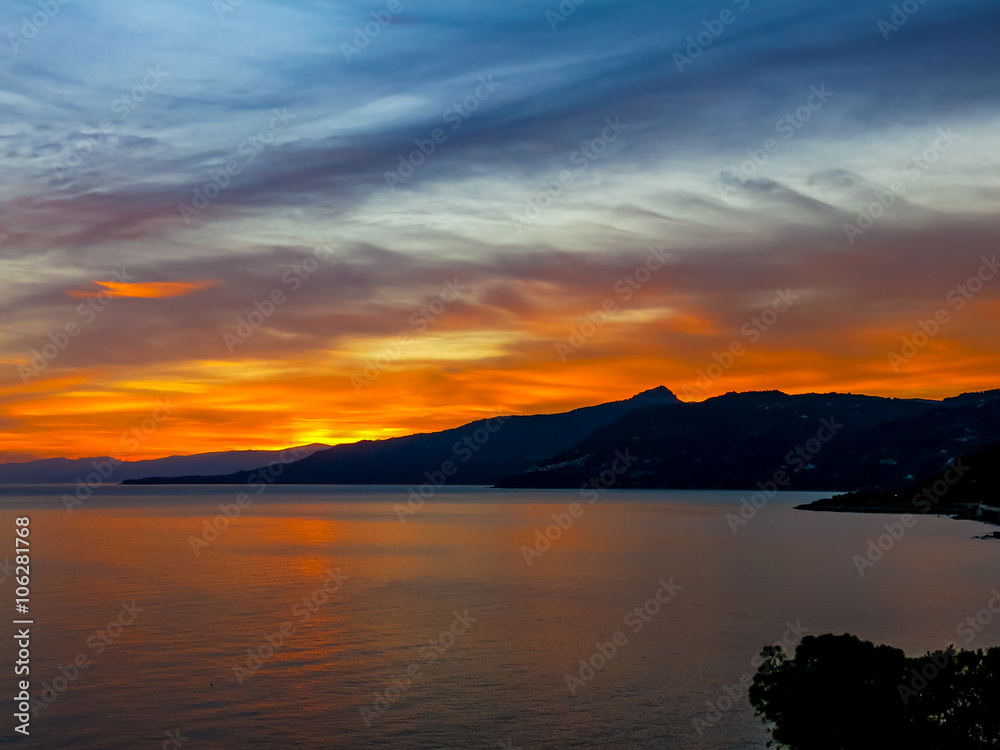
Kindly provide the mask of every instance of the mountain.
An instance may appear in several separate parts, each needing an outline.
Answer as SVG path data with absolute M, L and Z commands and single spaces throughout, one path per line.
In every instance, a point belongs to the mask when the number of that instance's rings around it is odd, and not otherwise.
M 97 471 L 102 476 L 107 473 L 109 463 L 113 470 L 104 480 L 112 483 L 143 477 L 155 473 L 164 476 L 174 476 L 196 472 L 214 474 L 229 473 L 271 464 L 278 462 L 283 451 L 248 450 L 244 451 L 215 452 L 181 456 L 173 456 L 149 460 L 123 461 L 106 456 L 75 459 L 58 458 L 42 459 L 26 462 L 0 464 L 0 484 L 74 483 Z M 313 444 L 288 450 L 297 451 L 300 456 L 305 452 L 310 453 L 330 447 L 322 444 Z
M 981 503 L 995 507 L 1000 506 L 1000 443 L 996 443 L 961 457 L 943 470 L 912 483 L 897 491 L 857 492 L 839 495 L 797 507 L 801 509 L 866 512 L 936 513 L 955 513 L 963 516 L 976 515 L 974 507 Z M 988 519 L 996 522 L 1000 519 L 993 513 Z
M 620 488 L 750 489 L 760 482 L 775 481 L 782 490 L 898 491 L 945 468 L 949 461 L 1000 442 L 1000 390 L 966 394 L 942 400 L 900 399 L 837 393 L 790 395 L 778 391 L 730 393 L 698 403 L 684 403 L 662 386 L 629 399 L 552 415 L 517 416 L 480 420 L 451 430 L 332 447 L 288 464 L 272 475 L 277 484 L 489 484 L 512 488 L 576 488 L 595 482 Z M 159 476 L 125 482 L 138 484 L 205 483 L 243 484 L 254 479 L 254 471 L 245 470 L 220 476 L 207 475 Z
M 668 389 L 661 386 L 627 399 L 550 415 L 508 416 L 479 420 L 451 430 L 335 446 L 286 465 L 274 482 L 293 484 L 492 484 L 509 475 L 523 471 L 555 452 L 566 450 L 597 429 L 631 412 L 664 405 L 677 405 L 682 402 Z M 255 472 L 241 471 L 222 476 L 158 476 L 124 482 L 130 484 L 245 484 Z
M 727 394 L 701 402 L 652 406 L 634 411 L 597 430 L 567 450 L 561 451 L 532 469 L 498 482 L 498 487 L 543 488 L 576 488 L 600 478 L 608 469 L 623 469 L 619 456 L 629 457 L 629 470 L 603 476 L 617 488 L 748 489 L 779 474 L 782 490 L 898 490 L 943 469 L 949 460 L 1000 441 L 1000 391 L 995 390 L 934 401 L 919 399 L 894 399 L 848 394 L 815 394 L 789 395 L 776 391 Z

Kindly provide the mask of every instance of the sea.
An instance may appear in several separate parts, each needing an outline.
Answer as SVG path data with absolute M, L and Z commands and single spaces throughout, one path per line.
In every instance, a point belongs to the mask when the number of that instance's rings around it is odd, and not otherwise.
M 919 655 L 951 645 L 972 649 L 1000 645 L 1000 626 L 988 608 L 1000 586 L 1000 542 L 978 538 L 994 527 L 936 516 L 805 512 L 792 507 L 831 493 L 778 493 L 773 497 L 721 491 L 549 491 L 427 486 L 424 498 L 404 486 L 258 486 L 256 490 L 230 486 L 100 486 L 88 494 L 69 486 L 0 486 L 0 607 L 7 616 L 0 632 L 3 703 L 0 744 L 29 749 L 371 748 L 554 749 L 650 748 L 763 750 L 770 735 L 746 697 L 763 647 L 777 643 L 790 652 L 804 635 L 849 633 Z

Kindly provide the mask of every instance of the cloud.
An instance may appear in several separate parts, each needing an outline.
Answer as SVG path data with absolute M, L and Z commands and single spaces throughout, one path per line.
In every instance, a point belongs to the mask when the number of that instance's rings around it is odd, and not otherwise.
M 370 9 L 326 1 L 241 3 L 221 19 L 207 2 L 177 2 L 169 12 L 121 0 L 71 3 L 10 56 L 0 79 L 5 179 L 0 187 L 0 341 L 8 366 L 0 375 L 0 401 L 26 433 L 63 451 L 107 420 L 120 432 L 114 398 L 184 388 L 187 415 L 153 452 L 228 447 L 234 434 L 262 435 L 258 448 L 311 440 L 329 423 L 332 440 L 411 431 L 431 411 L 456 424 L 499 391 L 512 408 L 552 410 L 616 396 L 693 377 L 781 287 L 801 290 L 802 298 L 717 387 L 850 388 L 884 393 L 947 394 L 960 384 L 989 388 L 998 365 L 989 336 L 997 314 L 997 290 L 988 285 L 904 373 L 887 370 L 884 355 L 995 247 L 1000 107 L 995 96 L 1000 8 L 970 0 L 926 4 L 886 40 L 876 24 L 892 10 L 857 0 L 824 5 L 762 0 L 721 3 L 587 0 L 553 30 L 546 12 L 559 4 L 511 3 L 484 7 L 434 0 L 399 14 L 348 61 L 341 50 L 371 18 Z M 401 352 L 369 392 L 355 394 L 348 378 L 402 331 L 450 278 L 469 288 Z M 569 361 L 561 363 L 554 349 L 610 297 L 622 305 Z M 624 303 L 613 287 L 661 245 L 673 260 Z M 16 372 L 71 322 L 82 328 L 27 386 Z M 907 187 L 853 245 L 844 234 L 894 182 Z M 244 342 L 229 348 L 224 341 L 277 291 L 286 296 Z M 19 0 L 0 12 L 0 32 L 16 34 L 37 3 Z M 793 130 L 778 125 L 803 106 L 816 85 L 834 94 Z M 914 177 L 913 158 L 922 159 L 944 128 L 961 136 Z M 672 58 L 706 33 L 713 37 L 682 71 Z M 301 270 L 320 242 L 330 240 L 337 251 L 304 276 Z M 294 115 L 286 129 L 258 141 L 276 108 Z M 595 146 L 608 117 L 628 126 L 613 143 Z M 385 177 L 407 159 L 417 163 L 411 176 L 391 190 Z M 178 211 L 199 193 L 213 197 L 189 222 Z M 493 76 L 496 92 L 473 103 L 480 76 Z M 720 177 L 741 173 L 734 194 L 720 193 Z M 89 401 L 109 405 L 90 417 L 79 405 Z M 734 11 L 733 23 L 716 24 L 723 9 Z M 538 217 L 514 226 L 531 205 Z M 781 145 L 761 159 L 768 138 Z
M 108 281 L 94 281 L 105 289 L 100 291 L 88 291 L 72 290 L 68 292 L 69 296 L 79 298 L 101 297 L 108 294 L 112 297 L 163 298 L 185 296 L 218 285 L 218 281 L 205 280 L 190 282 L 143 282 L 139 283 Z

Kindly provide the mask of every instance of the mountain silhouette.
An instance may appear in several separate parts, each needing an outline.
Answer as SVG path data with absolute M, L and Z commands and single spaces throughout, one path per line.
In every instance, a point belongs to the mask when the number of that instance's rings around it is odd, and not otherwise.
M 695 403 L 680 402 L 669 389 L 661 386 L 628 399 L 552 415 L 508 416 L 476 421 L 447 431 L 335 446 L 282 466 L 269 480 L 281 484 L 490 484 L 505 488 L 579 488 L 616 466 L 615 488 L 746 489 L 777 479 L 781 489 L 827 491 L 899 491 L 944 469 L 949 461 L 1000 442 L 1000 391 L 965 394 L 941 401 L 889 398 L 837 393 L 789 395 L 778 391 L 732 393 Z M 219 476 L 196 475 L 128 480 L 129 484 L 242 484 L 252 480 L 255 471 L 241 471 Z M 615 463 L 622 456 L 628 457 L 627 468 Z
M 185 456 L 172 456 L 154 459 L 128 461 L 108 456 L 100 456 L 75 459 L 55 458 L 0 464 L 0 484 L 73 483 L 84 478 L 96 471 L 105 481 L 116 482 L 148 476 L 155 473 L 165 476 L 185 475 L 194 473 L 221 474 L 256 468 L 279 461 L 283 451 L 256 450 L 199 453 Z M 300 456 L 329 447 L 320 443 L 286 449 Z
M 941 401 L 887 398 L 837 393 L 790 395 L 770 390 L 766 392 L 730 393 L 701 402 L 654 406 L 629 413 L 526 472 L 501 480 L 500 487 L 545 488 L 579 488 L 612 466 L 621 450 L 635 457 L 629 471 L 616 478 L 617 488 L 747 489 L 782 472 L 787 481 L 782 490 L 898 490 L 943 469 L 949 460 L 1000 441 L 1000 391 L 966 394 Z
M 523 471 L 557 451 L 565 450 L 596 429 L 632 411 L 658 405 L 682 403 L 668 388 L 660 386 L 627 399 L 550 415 L 506 416 L 480 420 L 449 430 L 335 446 L 286 465 L 274 483 L 297 484 L 492 484 L 506 476 Z M 221 476 L 154 477 L 124 482 L 130 484 L 244 484 L 257 472 L 243 471 Z M 449 460 L 456 470 L 442 482 L 432 481 L 439 478 Z

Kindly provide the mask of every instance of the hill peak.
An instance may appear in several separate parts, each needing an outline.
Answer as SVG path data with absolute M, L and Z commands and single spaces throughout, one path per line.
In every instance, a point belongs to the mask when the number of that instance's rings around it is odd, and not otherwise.
M 644 403 L 653 404 L 681 403 L 680 399 L 669 389 L 662 385 L 656 387 L 637 394 L 627 401 L 640 401 Z

